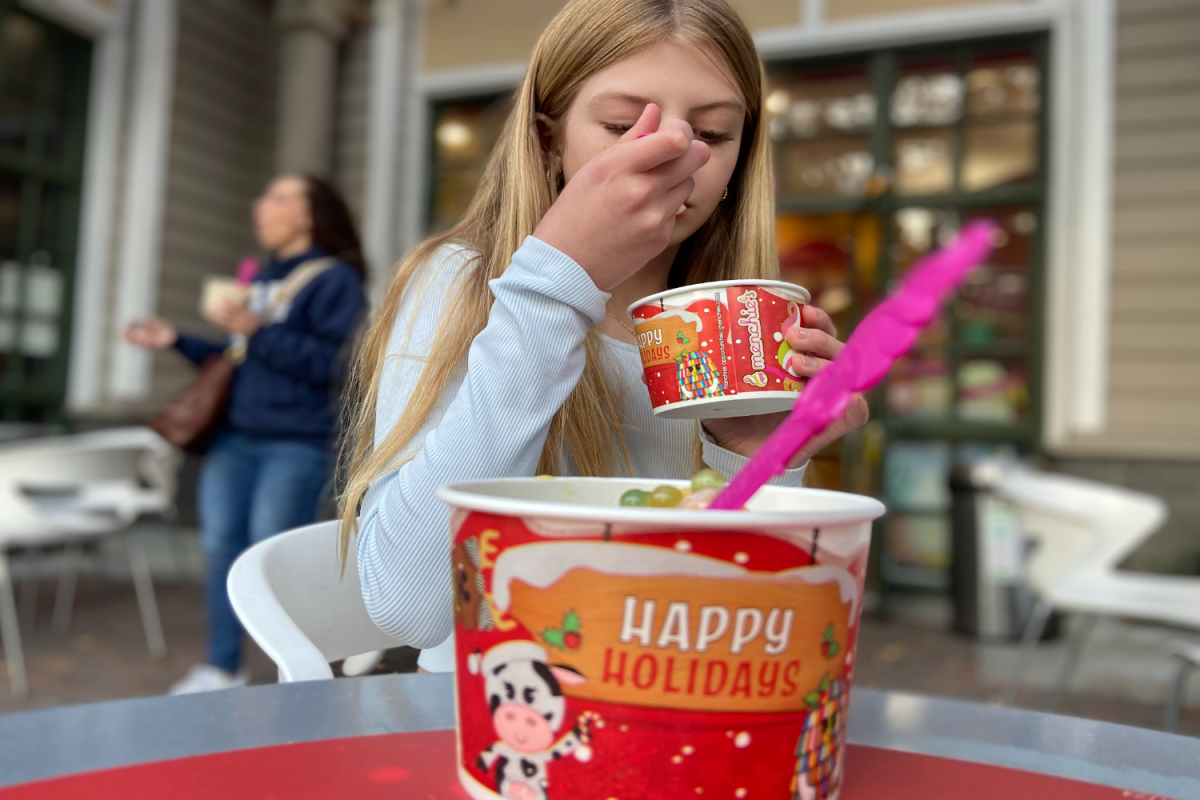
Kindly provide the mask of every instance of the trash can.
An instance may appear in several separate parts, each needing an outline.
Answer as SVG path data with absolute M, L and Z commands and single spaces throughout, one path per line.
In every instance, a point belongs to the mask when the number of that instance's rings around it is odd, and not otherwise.
M 1033 606 L 1033 597 L 1024 580 L 1025 544 L 1015 510 L 1012 505 L 997 497 L 994 491 L 1005 469 L 1005 462 L 992 460 L 956 463 L 949 474 L 952 503 L 952 557 L 951 572 L 955 631 L 981 639 L 1006 640 L 1019 639 Z M 1055 625 L 1047 625 L 1047 637 L 1052 636 Z

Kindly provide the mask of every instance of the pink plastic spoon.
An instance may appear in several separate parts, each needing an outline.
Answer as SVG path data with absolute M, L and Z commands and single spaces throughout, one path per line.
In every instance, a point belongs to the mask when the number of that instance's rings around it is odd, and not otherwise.
M 885 376 L 893 363 L 911 347 L 919 330 L 931 322 L 945 295 L 959 285 L 971 270 L 988 255 L 995 224 L 985 219 L 967 224 L 954 242 L 922 259 L 905 277 L 899 290 L 878 306 L 863 319 L 833 362 L 809 381 L 787 417 L 754 456 L 713 500 L 708 508 L 719 510 L 739 510 L 767 480 L 783 471 L 789 459 L 844 412 L 853 393 L 867 391 Z

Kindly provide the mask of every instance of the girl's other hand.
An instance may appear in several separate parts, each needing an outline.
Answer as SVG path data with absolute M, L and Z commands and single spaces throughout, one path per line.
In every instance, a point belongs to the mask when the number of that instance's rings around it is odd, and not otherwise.
M 534 236 L 571 257 L 582 266 L 601 290 L 608 291 L 628 278 L 665 249 L 670 241 L 677 212 L 689 197 L 695 185 L 691 176 L 709 160 L 709 145 L 694 139 L 691 127 L 680 119 L 661 124 L 659 106 L 648 104 L 636 124 L 616 143 L 586 163 L 570 180 L 534 232 Z
M 202 313 L 206 320 L 225 332 L 251 337 L 261 326 L 261 319 L 243 305 L 227 300 L 203 308 Z
M 792 372 L 804 377 L 811 377 L 825 368 L 845 345 L 837 337 L 836 329 L 827 313 L 813 306 L 805 306 L 801 313 L 801 325 L 794 326 L 784 336 L 793 349 L 788 365 Z M 737 418 L 706 420 L 702 424 L 721 447 L 751 458 L 789 413 L 776 414 Z M 830 443 L 865 424 L 869 416 L 868 406 L 861 394 L 855 394 L 843 415 L 832 423 L 799 451 L 788 464 L 788 468 L 797 468 Z
M 785 333 L 785 339 L 792 348 L 788 361 L 783 367 L 799 377 L 811 377 L 825 367 L 844 348 L 844 343 L 838 340 L 836 328 L 828 314 L 815 306 L 806 305 L 801 308 L 800 324 L 795 325 Z
M 133 322 L 123 331 L 123 337 L 126 342 L 135 346 L 156 350 L 162 350 L 172 347 L 178 339 L 178 331 L 169 323 L 159 318 L 148 318 Z

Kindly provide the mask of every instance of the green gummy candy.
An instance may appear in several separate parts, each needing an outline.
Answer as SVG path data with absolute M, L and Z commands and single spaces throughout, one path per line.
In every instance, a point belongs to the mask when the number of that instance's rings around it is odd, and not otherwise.
M 711 469 L 704 469 L 694 475 L 691 482 L 693 491 L 699 492 L 708 489 L 715 489 L 719 490 L 724 488 L 726 482 L 724 476 L 720 473 Z
M 656 488 L 650 496 L 649 501 L 650 506 L 655 507 L 676 507 L 684 495 L 679 490 L 673 487 L 664 485 Z
M 626 492 L 620 497 L 620 506 L 641 507 L 650 506 L 651 493 L 641 490 L 633 489 Z

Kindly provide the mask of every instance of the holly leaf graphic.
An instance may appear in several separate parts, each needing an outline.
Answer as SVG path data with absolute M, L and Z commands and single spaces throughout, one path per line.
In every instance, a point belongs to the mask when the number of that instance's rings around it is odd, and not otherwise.
M 835 641 L 829 641 L 827 649 L 826 658 L 831 659 L 837 656 L 840 651 L 840 645 Z
M 541 636 L 546 643 L 558 649 L 562 650 L 566 649 L 564 641 L 564 631 L 559 629 L 547 629 L 542 632 Z
M 804 697 L 804 701 L 810 708 L 817 708 L 820 704 L 820 697 L 819 693 L 814 691 Z
M 832 642 L 834 639 L 835 631 L 833 623 L 829 623 L 825 629 L 823 637 L 823 641 L 828 642 Z
M 820 683 L 818 688 L 820 693 L 824 693 L 828 691 L 830 684 L 830 678 L 827 672 L 823 677 Z
M 677 331 L 676 337 L 677 341 L 681 344 L 685 344 L 690 343 L 690 338 L 684 336 L 683 331 Z
M 563 632 L 579 632 L 581 628 L 581 621 L 576 611 L 572 609 L 564 616 L 562 628 Z

